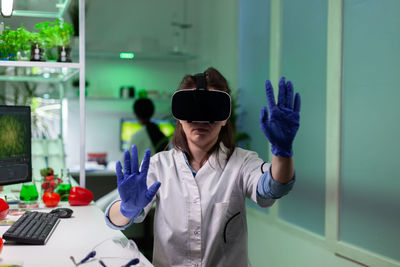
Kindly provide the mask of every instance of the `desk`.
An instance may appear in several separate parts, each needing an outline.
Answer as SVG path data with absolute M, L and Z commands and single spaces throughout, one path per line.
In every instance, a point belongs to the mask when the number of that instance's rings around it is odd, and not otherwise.
M 62 219 L 48 241 L 45 246 L 5 244 L 0 255 L 0 264 L 23 263 L 23 267 L 53 266 L 62 267 L 67 266 L 69 267 L 74 266 L 69 256 L 73 256 L 79 260 L 85 257 L 95 245 L 108 238 L 118 236 L 123 236 L 122 232 L 110 228 L 106 225 L 103 212 L 93 204 L 86 206 L 78 206 L 70 207 L 67 203 L 63 203 L 57 207 L 64 206 L 70 208 L 74 211 L 72 217 L 68 219 Z M 140 253 L 140 259 L 141 265 L 135 265 L 145 267 L 154 266 Z M 1 236 L 10 226 L 0 226 L 0 232 Z M 85 264 L 81 267 L 98 266 L 98 264 Z M 50 208 L 43 208 L 38 211 L 43 211 L 47 212 L 51 210 Z

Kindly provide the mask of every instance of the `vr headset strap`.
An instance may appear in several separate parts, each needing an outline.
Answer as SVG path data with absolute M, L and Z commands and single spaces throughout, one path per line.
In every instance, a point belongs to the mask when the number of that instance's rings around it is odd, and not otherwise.
M 196 89 L 200 89 L 207 90 L 207 82 L 206 78 L 205 73 L 201 73 L 194 75 L 193 78 L 196 84 Z

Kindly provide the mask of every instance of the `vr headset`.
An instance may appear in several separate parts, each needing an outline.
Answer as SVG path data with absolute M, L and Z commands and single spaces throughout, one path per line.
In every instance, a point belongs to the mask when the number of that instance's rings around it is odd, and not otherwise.
M 207 83 L 205 74 L 201 73 L 194 76 L 194 78 L 196 85 L 196 89 L 185 89 L 176 91 L 172 97 L 172 114 L 175 119 L 191 122 L 215 122 L 227 120 L 230 116 L 231 112 L 231 99 L 228 93 L 221 91 L 207 89 Z

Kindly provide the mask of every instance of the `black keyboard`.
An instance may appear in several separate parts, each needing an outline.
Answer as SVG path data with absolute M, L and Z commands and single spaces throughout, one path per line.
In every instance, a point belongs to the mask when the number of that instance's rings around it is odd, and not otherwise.
M 35 212 L 27 212 L 22 215 L 3 235 L 3 239 L 9 241 L 13 241 L 19 243 L 39 245 L 44 245 L 47 241 L 51 235 L 58 224 L 60 220 L 57 215 L 49 213 L 41 212 L 33 211 Z

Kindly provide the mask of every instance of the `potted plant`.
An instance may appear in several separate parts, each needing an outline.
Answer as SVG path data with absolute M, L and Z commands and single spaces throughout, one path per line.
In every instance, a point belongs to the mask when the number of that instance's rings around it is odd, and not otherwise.
M 18 46 L 17 47 L 18 51 L 17 52 L 17 60 L 28 60 L 30 48 L 30 46 L 31 32 L 30 32 L 24 28 L 24 27 L 21 23 L 21 26 L 15 30 L 16 32 Z
M 29 50 L 28 42 L 30 37 L 30 32 L 28 31 L 22 25 L 15 30 L 11 30 L 9 26 L 6 26 L 4 30 L 0 36 L 0 58 L 3 60 L 14 60 L 18 59 L 21 60 L 25 60 Z
M 70 44 L 71 40 L 71 37 L 74 33 L 73 26 L 70 24 L 65 22 L 63 23 L 59 23 L 56 28 L 58 35 L 57 33 L 58 38 L 57 41 L 58 53 L 58 57 L 57 61 L 62 62 L 70 62 L 72 61 L 70 56 L 71 50 Z
M 62 22 L 58 19 L 53 22 L 46 21 L 41 23 L 36 24 L 35 27 L 40 30 L 39 35 L 44 41 L 47 49 L 47 53 L 48 53 L 47 57 L 51 59 L 56 59 L 60 62 L 71 62 L 70 53 L 70 38 L 74 33 L 73 26 L 66 22 Z M 55 56 L 51 49 L 56 48 L 58 49 L 58 57 Z
M 34 27 L 39 30 L 38 37 L 38 39 L 42 41 L 42 44 L 45 51 L 43 56 L 47 58 L 49 60 L 54 60 L 56 59 L 56 55 L 53 51 L 54 46 L 51 41 L 53 33 L 51 27 L 52 23 L 48 21 L 43 21 L 45 22 L 37 23 Z
M 18 40 L 17 32 L 12 30 L 11 30 L 9 26 L 6 26 L 4 30 L 0 36 L 0 44 L 1 42 L 0 49 L 0 56 L 2 60 L 16 60 L 17 53 L 19 49 L 20 46 Z

